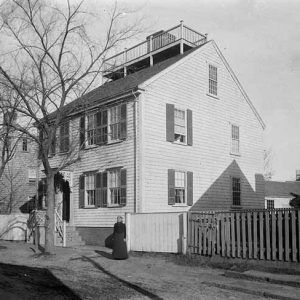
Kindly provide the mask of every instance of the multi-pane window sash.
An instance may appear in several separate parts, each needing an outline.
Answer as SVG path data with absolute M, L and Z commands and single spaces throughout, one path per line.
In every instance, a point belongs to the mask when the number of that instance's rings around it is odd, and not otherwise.
M 111 204 L 118 204 L 118 206 L 121 202 L 121 190 L 120 173 L 120 169 L 118 169 L 110 171 L 110 194 Z
M 274 200 L 267 200 L 267 209 L 274 209 Z
M 209 65 L 209 93 L 213 95 L 217 95 L 217 67 L 213 66 L 214 65 Z
M 117 140 L 126 138 L 126 118 L 127 112 L 126 104 L 121 105 L 110 108 L 110 139 L 113 140 Z
M 235 125 L 232 125 L 231 128 L 231 152 L 236 154 L 240 153 L 240 142 L 239 131 L 239 127 Z
M 96 131 L 95 127 L 96 121 L 96 114 L 91 114 L 87 116 L 87 144 L 90 145 L 94 145 L 96 142 Z
M 95 174 L 88 174 L 85 176 L 85 180 L 86 198 L 86 206 L 95 206 Z
M 175 172 L 175 203 L 185 203 L 185 174 L 184 172 L 176 171 Z
M 28 140 L 25 136 L 22 140 L 22 150 L 23 152 L 27 152 L 28 150 Z
M 232 204 L 235 206 L 240 206 L 241 204 L 241 185 L 240 178 L 237 178 L 233 177 L 232 180 Z
M 184 110 L 182 110 L 175 108 L 174 113 L 174 127 L 175 141 L 178 141 L 184 143 L 186 142 L 186 115 Z
M 65 152 L 69 151 L 69 122 L 66 123 L 60 126 L 60 152 Z M 55 150 L 54 151 L 55 153 Z

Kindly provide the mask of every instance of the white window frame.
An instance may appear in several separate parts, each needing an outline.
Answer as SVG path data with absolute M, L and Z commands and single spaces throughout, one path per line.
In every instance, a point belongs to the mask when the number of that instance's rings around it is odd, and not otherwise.
M 34 167 L 28 167 L 28 181 L 31 182 L 35 182 L 37 179 L 37 169 Z
M 175 198 L 175 202 L 174 206 L 187 206 L 187 178 L 186 171 L 182 170 L 176 170 L 175 168 L 175 181 L 174 190 Z M 179 173 L 185 177 L 183 178 L 184 184 L 184 191 L 183 198 L 184 196 L 183 202 L 176 202 L 177 197 L 176 196 L 176 190 L 181 190 L 179 189 L 183 187 L 181 186 L 177 186 L 176 183 L 177 179 L 176 178 L 176 174 L 180 174 Z
M 121 198 L 121 169 L 123 168 L 114 168 L 109 170 L 108 169 L 108 174 L 107 191 L 108 195 L 107 196 L 107 207 L 118 207 L 122 204 L 120 204 Z M 118 173 L 116 174 L 118 177 L 118 181 L 119 185 L 117 186 L 113 186 L 112 183 L 112 173 Z M 117 193 L 119 199 L 119 203 L 112 203 L 112 191 L 114 194 Z M 114 189 L 113 191 L 111 190 Z
M 208 72 L 208 87 L 207 91 L 209 95 L 214 97 L 217 98 L 218 98 L 219 94 L 219 68 L 216 64 L 210 63 L 207 64 Z M 211 72 L 210 73 L 211 68 L 215 68 L 217 74 L 216 79 L 210 76 Z M 217 93 L 212 93 L 211 89 L 210 88 L 211 84 L 210 86 L 211 80 L 214 84 L 215 82 L 216 92 Z
M 183 107 L 174 106 L 174 143 L 182 144 L 183 145 L 187 145 L 187 113 L 187 109 L 181 108 Z M 184 123 L 185 123 L 184 128 L 184 133 L 183 138 L 184 136 L 184 141 L 179 141 L 181 140 L 176 139 L 175 134 L 176 136 L 176 124 L 175 119 L 176 121 L 175 113 L 176 115 L 176 110 L 179 111 L 183 111 L 184 113 L 185 118 Z
M 220 70 L 219 65 L 215 63 L 207 62 L 207 95 L 217 99 L 219 99 L 219 80 Z M 210 77 L 210 66 L 216 68 L 217 70 L 217 78 L 215 81 L 214 79 Z M 211 80 L 216 82 L 216 94 L 210 92 L 210 82 Z
M 232 123 L 230 123 L 230 154 L 235 155 L 241 155 L 241 142 L 240 138 L 241 134 L 241 127 L 239 125 Z M 233 130 L 234 128 L 238 128 L 238 139 L 234 139 L 233 136 Z M 237 150 L 233 148 L 237 145 L 234 143 L 237 143 L 238 147 L 238 151 L 235 151 Z
M 96 173 L 94 172 L 90 172 L 92 173 L 86 173 L 84 177 L 84 202 L 85 208 L 91 208 L 96 207 L 96 201 L 95 203 L 96 198 L 96 194 L 95 181 L 96 180 L 95 175 Z M 88 189 L 88 182 L 89 178 L 93 178 L 92 183 L 93 181 L 93 189 Z M 89 203 L 89 191 L 93 192 L 92 194 L 94 199 L 93 204 Z

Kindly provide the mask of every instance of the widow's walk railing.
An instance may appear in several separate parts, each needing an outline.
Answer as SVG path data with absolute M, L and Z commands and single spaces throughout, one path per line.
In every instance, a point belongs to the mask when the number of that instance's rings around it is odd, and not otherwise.
M 125 66 L 134 61 L 138 59 L 142 59 L 150 56 L 150 65 L 153 65 L 153 60 L 152 55 L 155 54 L 159 50 L 167 46 L 178 43 L 180 40 L 180 53 L 182 54 L 184 50 L 183 47 L 184 43 L 188 44 L 191 47 L 195 47 L 201 45 L 205 43 L 207 39 L 207 35 L 203 35 L 188 27 L 183 24 L 182 20 L 180 24 L 166 31 L 161 31 L 146 38 L 146 41 L 140 43 L 115 55 L 104 60 L 104 72 L 108 73 L 120 67 Z

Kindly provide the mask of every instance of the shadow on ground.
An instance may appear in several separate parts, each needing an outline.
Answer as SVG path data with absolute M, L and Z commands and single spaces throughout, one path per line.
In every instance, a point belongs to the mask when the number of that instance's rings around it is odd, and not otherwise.
M 94 260 L 93 261 L 92 257 L 82 256 L 83 257 L 71 259 L 74 260 L 82 260 L 90 262 L 95 268 L 99 270 L 105 274 L 109 276 L 123 285 L 137 292 L 142 295 L 149 297 L 150 299 L 163 300 L 157 295 L 156 295 L 149 291 L 135 284 L 125 280 L 113 274 L 107 270 Z M 110 255 L 104 251 L 100 251 L 96 250 L 95 252 L 105 257 L 105 255 Z
M 35 299 L 43 300 L 48 299 L 65 299 L 80 300 L 80 298 L 70 289 L 66 286 L 47 269 L 43 268 L 36 268 L 24 266 L 0 263 L 0 291 L 1 299 L 20 299 L 24 300 Z

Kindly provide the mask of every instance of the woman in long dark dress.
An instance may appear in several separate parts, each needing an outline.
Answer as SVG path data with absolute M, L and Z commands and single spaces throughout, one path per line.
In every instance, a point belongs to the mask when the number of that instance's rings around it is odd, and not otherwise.
M 118 216 L 117 221 L 118 222 L 114 224 L 113 241 L 113 248 L 112 255 L 114 259 L 127 259 L 128 257 L 126 242 L 126 227 L 121 216 Z

